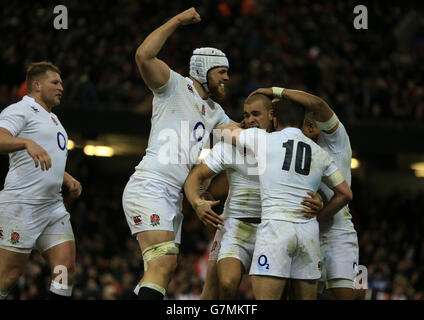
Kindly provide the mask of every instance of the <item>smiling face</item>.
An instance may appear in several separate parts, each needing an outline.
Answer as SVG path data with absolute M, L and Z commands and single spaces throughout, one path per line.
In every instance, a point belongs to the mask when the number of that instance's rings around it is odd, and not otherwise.
M 225 84 L 229 79 L 228 72 L 228 68 L 224 67 L 218 67 L 211 69 L 208 73 L 208 87 L 212 96 L 216 98 L 218 100 L 224 100 L 227 94 Z
M 245 126 L 247 128 L 251 128 L 256 127 L 261 129 L 265 129 L 268 132 L 272 132 L 273 128 L 272 118 L 272 109 L 266 107 L 263 100 L 258 99 L 249 103 L 245 102 L 244 106 L 244 110 L 243 114 Z
M 63 91 L 62 80 L 59 74 L 55 72 L 49 70 L 45 72 L 45 76 L 38 80 L 39 84 L 40 95 L 41 99 L 50 109 L 60 104 L 62 96 Z

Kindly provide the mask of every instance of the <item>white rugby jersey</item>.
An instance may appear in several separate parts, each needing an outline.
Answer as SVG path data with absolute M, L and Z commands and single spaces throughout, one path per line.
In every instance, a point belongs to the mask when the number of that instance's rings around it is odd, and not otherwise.
M 219 125 L 231 122 L 219 104 L 210 99 L 203 100 L 197 92 L 191 79 L 170 70 L 170 78 L 166 84 L 156 90 L 152 90 L 154 94 L 150 134 L 146 154 L 136 168 L 136 175 L 152 179 L 160 180 L 181 189 L 193 165 L 198 161 L 198 157 L 213 128 Z
M 340 121 L 337 130 L 329 134 L 321 131 L 317 143 L 320 146 L 330 154 L 334 160 L 336 165 L 343 174 L 348 185 L 351 186 L 351 166 L 352 152 L 349 137 L 343 124 Z M 321 223 L 323 227 L 322 230 L 327 230 L 330 225 L 334 228 L 352 230 L 353 224 L 351 221 L 351 217 L 348 205 L 343 208 L 328 221 L 325 221 Z M 333 196 L 334 192 L 324 184 L 320 184 L 320 188 L 328 200 Z
M 264 130 L 253 128 L 242 131 L 239 138 L 240 144 L 253 151 L 258 162 L 259 176 L 261 190 L 262 208 L 262 219 L 283 220 L 293 222 L 307 222 L 311 218 L 306 218 L 301 210 L 307 208 L 301 204 L 303 197 L 309 197 L 306 191 L 316 192 L 321 182 L 322 178 L 331 176 L 340 173 L 330 155 L 302 133 L 301 129 L 289 127 L 269 134 Z
M 39 203 L 47 201 L 55 201 L 62 198 L 61 189 L 67 157 L 67 149 L 68 137 L 66 132 L 55 114 L 47 111 L 32 98 L 28 96 L 24 96 L 22 100 L 5 108 L 0 115 L 0 127 L 6 129 L 15 137 L 31 139 L 42 147 L 49 155 L 53 166 L 48 170 L 42 171 L 40 165 L 36 168 L 33 160 L 25 149 L 15 152 L 9 153 L 9 170 L 5 180 L 4 190 L 0 191 L 0 202 L 13 202 L 26 200 L 32 203 Z
M 258 175 L 251 173 L 256 173 L 257 168 L 257 164 L 256 160 L 251 152 L 245 152 L 245 148 L 237 148 L 230 144 L 222 142 L 218 142 L 214 146 L 204 161 L 209 168 L 216 173 L 226 170 L 229 183 L 229 192 L 224 207 L 223 218 L 261 218 L 261 203 L 259 179 Z

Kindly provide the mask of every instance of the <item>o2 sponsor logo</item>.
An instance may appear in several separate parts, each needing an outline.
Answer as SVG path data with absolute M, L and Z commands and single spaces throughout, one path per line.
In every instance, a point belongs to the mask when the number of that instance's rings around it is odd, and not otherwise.
M 258 259 L 258 265 L 262 267 L 265 267 L 265 269 L 269 270 L 269 266 L 268 261 L 266 255 L 260 255 Z
M 57 134 L 57 141 L 58 145 L 61 150 L 65 150 L 67 146 L 67 142 L 65 137 L 64 134 L 63 134 L 59 131 Z
M 206 132 L 206 130 L 205 125 L 201 122 L 200 121 L 196 123 L 193 129 L 193 137 L 195 141 L 200 142 L 203 138 Z M 200 126 L 200 130 L 199 128 Z

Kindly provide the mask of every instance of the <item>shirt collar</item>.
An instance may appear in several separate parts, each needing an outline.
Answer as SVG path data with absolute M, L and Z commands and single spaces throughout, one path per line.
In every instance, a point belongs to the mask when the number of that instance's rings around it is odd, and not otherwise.
M 35 99 L 26 95 L 21 99 L 29 103 L 34 106 L 38 107 L 49 113 L 45 108 L 35 101 Z

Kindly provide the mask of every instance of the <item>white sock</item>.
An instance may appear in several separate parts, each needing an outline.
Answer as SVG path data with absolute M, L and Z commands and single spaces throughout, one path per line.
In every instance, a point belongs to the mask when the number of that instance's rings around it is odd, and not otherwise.
M 51 282 L 50 291 L 58 295 L 69 297 L 72 295 L 72 290 L 73 286 L 64 285 L 54 281 Z

